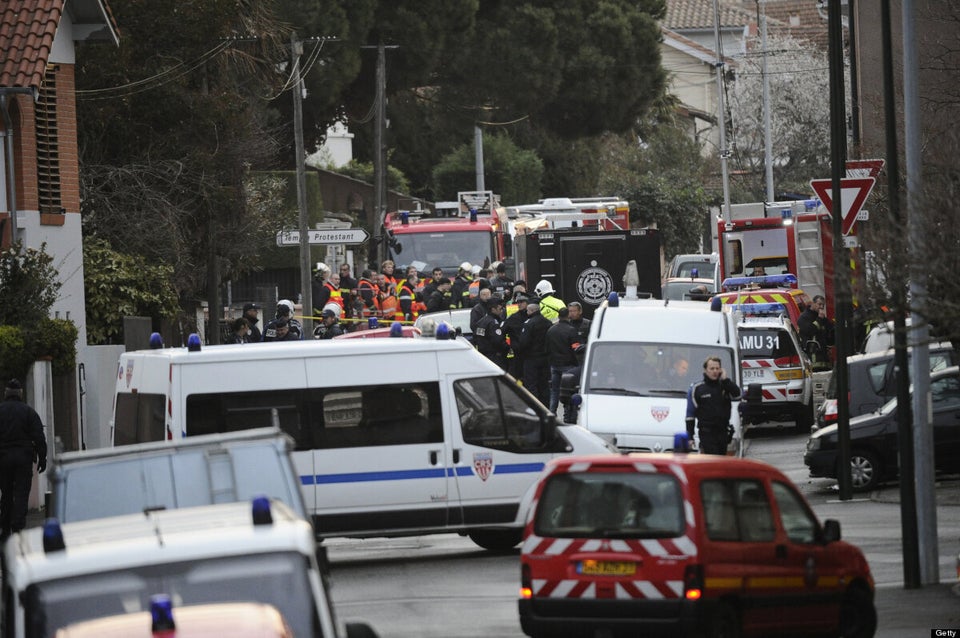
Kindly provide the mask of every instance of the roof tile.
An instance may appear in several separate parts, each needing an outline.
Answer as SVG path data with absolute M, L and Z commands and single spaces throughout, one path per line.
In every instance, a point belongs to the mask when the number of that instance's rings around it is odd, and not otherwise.
M 0 53 L 3 57 L 0 61 L 0 87 L 40 87 L 64 6 L 65 0 L 7 0 L 0 11 Z

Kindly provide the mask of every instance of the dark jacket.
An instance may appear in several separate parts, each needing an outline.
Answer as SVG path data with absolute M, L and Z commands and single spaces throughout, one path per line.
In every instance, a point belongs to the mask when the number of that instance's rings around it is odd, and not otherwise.
M 740 388 L 729 378 L 712 380 L 704 374 L 703 379 L 691 385 L 688 391 L 686 419 L 688 433 L 690 433 L 695 419 L 701 427 L 721 427 L 725 430 L 730 421 L 732 400 L 739 399 L 741 394 Z
M 560 320 L 548 329 L 545 336 L 549 366 L 560 367 L 579 366 L 579 361 L 576 355 L 574 344 L 578 342 L 577 330 L 568 321 Z
M 527 317 L 529 318 L 524 322 L 519 341 L 520 351 L 525 360 L 529 361 L 539 359 L 546 360 L 547 356 L 546 333 L 553 325 L 551 321 L 543 316 L 539 311 Z
M 329 326 L 326 325 L 321 321 L 314 330 L 314 338 L 317 339 L 324 340 L 331 339 L 344 333 L 342 326 L 337 321 Z
M 449 310 L 452 306 L 452 293 L 449 291 L 445 292 L 439 289 L 435 289 L 427 298 L 426 302 L 427 312 L 433 312 Z
M 8 397 L 0 403 L 0 449 L 24 449 L 25 456 L 29 453 L 31 464 L 35 459 L 46 464 L 47 449 L 42 422 L 37 412 L 17 397 Z
M 477 323 L 473 332 L 473 341 L 479 352 L 501 367 L 505 367 L 508 346 L 502 328 L 500 320 L 496 315 L 488 312 Z
M 469 287 L 473 280 L 459 274 L 454 281 L 451 290 L 452 300 L 452 307 L 461 308 L 471 307 L 474 305 L 469 295 Z
M 257 324 L 260 320 L 256 318 L 252 319 L 248 317 L 245 317 L 249 325 L 248 342 L 258 342 L 262 341 L 262 335 L 260 330 Z
M 832 344 L 834 336 L 834 325 L 830 319 L 820 317 L 818 311 L 808 308 L 799 316 L 797 325 L 802 348 L 813 361 L 824 361 L 827 357 L 827 348 Z

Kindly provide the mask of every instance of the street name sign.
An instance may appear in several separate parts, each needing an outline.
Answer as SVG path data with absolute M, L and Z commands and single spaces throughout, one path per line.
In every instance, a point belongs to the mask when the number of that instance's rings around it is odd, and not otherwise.
M 340 229 L 308 229 L 308 243 L 312 245 L 335 245 L 339 244 L 352 245 L 365 243 L 369 238 L 368 232 L 362 228 L 344 228 Z M 300 244 L 300 232 L 296 230 L 285 230 L 277 233 L 276 238 L 277 246 L 295 246 Z

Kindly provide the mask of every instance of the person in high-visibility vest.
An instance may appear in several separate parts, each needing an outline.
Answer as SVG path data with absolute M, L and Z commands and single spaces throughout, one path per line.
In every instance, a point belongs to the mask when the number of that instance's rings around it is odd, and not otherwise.
M 469 286 L 473 282 L 472 269 L 472 265 L 468 262 L 463 262 L 458 269 L 458 273 L 451 289 L 453 300 L 453 307 L 462 308 L 472 307 L 470 296 Z
M 351 276 L 351 267 L 349 263 L 342 263 L 339 268 L 340 282 L 340 293 L 343 304 L 343 317 L 350 318 L 354 317 L 354 305 L 357 295 L 358 281 Z
M 361 316 L 365 318 L 373 316 L 379 316 L 381 309 L 379 293 L 379 289 L 373 279 L 373 274 L 371 270 L 364 270 L 361 274 L 361 278 L 358 284 L 358 304 Z
M 398 291 L 399 309 L 400 319 L 408 321 L 412 321 L 416 319 L 420 312 L 423 305 L 416 290 L 419 280 L 417 273 L 414 270 L 402 283 Z
M 556 296 L 552 284 L 546 280 L 540 280 L 535 287 L 535 292 L 540 298 L 540 314 L 552 322 L 556 322 L 560 309 L 565 308 L 566 304 Z
M 342 310 L 344 307 L 344 301 L 341 294 L 340 285 L 340 277 L 339 273 L 331 273 L 324 281 L 318 292 L 318 296 L 312 300 L 315 309 L 322 309 L 329 303 L 333 303 L 339 306 Z M 321 314 L 315 310 L 315 314 Z

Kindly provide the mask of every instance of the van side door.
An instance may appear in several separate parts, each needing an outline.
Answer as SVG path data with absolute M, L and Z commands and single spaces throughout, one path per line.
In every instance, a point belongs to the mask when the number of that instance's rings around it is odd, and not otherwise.
M 449 408 L 453 412 L 448 433 L 450 445 L 451 463 L 461 504 L 462 523 L 466 525 L 488 525 L 514 522 L 519 501 L 556 449 L 565 447 L 565 442 L 558 438 L 553 417 L 528 393 L 503 375 L 458 379 L 452 385 L 453 400 Z

